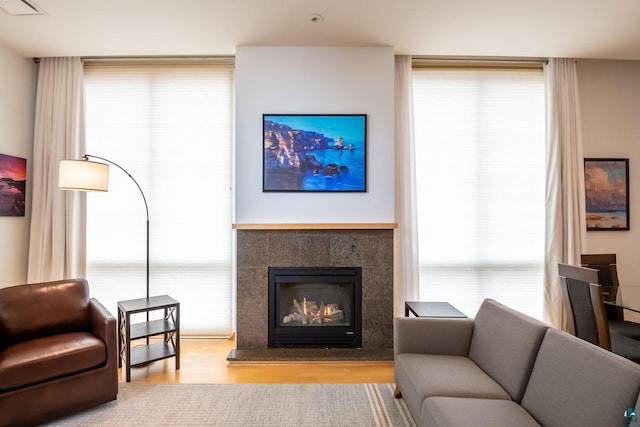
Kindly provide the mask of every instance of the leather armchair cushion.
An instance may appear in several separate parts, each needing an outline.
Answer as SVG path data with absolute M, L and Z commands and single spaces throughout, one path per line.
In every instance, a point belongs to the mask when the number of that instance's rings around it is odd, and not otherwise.
M 44 337 L 18 343 L 0 350 L 0 390 L 4 391 L 39 382 L 87 370 L 106 363 L 106 347 L 103 341 L 85 332 L 72 332 Z
M 79 331 L 89 331 L 89 293 L 88 284 L 85 279 L 73 279 L 16 286 L 0 289 L 0 348 L 16 343 L 50 335 Z

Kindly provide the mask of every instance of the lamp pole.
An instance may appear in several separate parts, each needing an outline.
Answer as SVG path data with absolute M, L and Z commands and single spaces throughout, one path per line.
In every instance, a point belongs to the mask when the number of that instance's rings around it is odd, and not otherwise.
M 82 157 L 86 160 L 90 160 L 88 159 L 91 158 L 99 159 L 115 166 L 124 172 L 135 184 L 140 192 L 144 202 L 146 213 L 146 297 L 148 300 L 150 291 L 149 280 L 149 270 L 150 272 L 149 263 L 150 244 L 149 235 L 149 211 L 147 201 L 144 193 L 142 189 L 138 183 L 132 175 L 121 166 L 114 162 L 105 158 L 88 154 L 86 154 Z

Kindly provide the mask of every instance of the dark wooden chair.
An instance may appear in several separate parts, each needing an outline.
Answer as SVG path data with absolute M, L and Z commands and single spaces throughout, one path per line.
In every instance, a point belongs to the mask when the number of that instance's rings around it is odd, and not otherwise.
M 559 264 L 559 275 L 567 324 L 568 332 L 595 345 L 611 350 L 611 342 L 607 319 L 605 313 L 604 302 L 602 292 L 602 286 L 598 284 L 598 271 L 594 269 L 563 264 Z
M 563 296 L 563 303 L 567 319 L 568 332 L 584 340 L 634 361 L 640 363 L 640 341 L 624 335 L 611 331 L 606 314 L 602 287 L 598 282 L 598 270 L 590 268 L 559 264 L 559 272 L 561 288 Z
M 583 254 L 581 257 L 581 266 L 598 270 L 598 283 L 603 286 L 603 297 L 605 302 L 616 302 L 620 284 L 618 279 L 616 254 Z M 611 304 L 605 304 L 605 308 L 610 331 L 631 337 L 640 340 L 640 324 L 624 320 L 624 309 Z
M 619 288 L 619 282 L 617 272 L 617 265 L 616 254 L 581 254 L 581 266 L 598 270 L 598 283 L 607 288 L 603 292 L 604 301 L 616 301 L 618 286 Z

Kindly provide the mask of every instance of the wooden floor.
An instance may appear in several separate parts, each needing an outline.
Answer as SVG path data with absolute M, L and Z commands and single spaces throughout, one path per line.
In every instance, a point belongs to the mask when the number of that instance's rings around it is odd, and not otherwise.
M 231 349 L 235 348 L 235 341 L 231 339 L 195 338 L 182 338 L 180 342 L 181 346 L 180 370 L 175 370 L 175 358 L 162 360 L 131 369 L 131 382 L 171 383 L 394 383 L 393 361 L 375 362 L 351 362 L 255 363 L 229 364 L 226 359 Z M 125 382 L 124 370 L 120 369 L 120 381 Z

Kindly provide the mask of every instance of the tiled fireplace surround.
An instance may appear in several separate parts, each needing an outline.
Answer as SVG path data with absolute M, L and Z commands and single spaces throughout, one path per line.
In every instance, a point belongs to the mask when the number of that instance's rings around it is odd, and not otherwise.
M 236 342 L 238 353 L 268 349 L 268 267 L 362 267 L 362 350 L 393 349 L 393 229 L 237 229 L 237 338 Z

